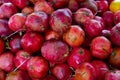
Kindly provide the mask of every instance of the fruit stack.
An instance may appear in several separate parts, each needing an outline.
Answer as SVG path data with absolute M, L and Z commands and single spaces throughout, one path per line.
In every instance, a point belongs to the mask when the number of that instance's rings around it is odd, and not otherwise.
M 0 0 L 0 80 L 120 80 L 120 0 Z

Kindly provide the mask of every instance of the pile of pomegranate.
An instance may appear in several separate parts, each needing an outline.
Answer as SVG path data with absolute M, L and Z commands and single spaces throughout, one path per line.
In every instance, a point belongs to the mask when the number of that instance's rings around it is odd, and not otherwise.
M 111 11 L 109 7 L 111 3 L 115 0 L 0 0 L 0 80 L 120 80 L 120 11 L 120 7 L 115 9 L 119 9 L 115 12 Z

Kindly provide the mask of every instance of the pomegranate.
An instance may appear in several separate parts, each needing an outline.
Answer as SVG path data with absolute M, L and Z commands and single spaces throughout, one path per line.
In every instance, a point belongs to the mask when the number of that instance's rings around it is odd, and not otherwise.
M 114 18 L 114 23 L 116 24 L 120 22 L 120 11 L 119 9 L 116 13 L 115 11 Z
M 4 71 L 0 69 L 0 80 L 5 80 L 6 76 Z
M 75 0 L 69 0 L 68 7 L 72 12 L 76 12 L 74 11 L 78 10 L 79 6 L 78 2 Z
M 33 13 L 31 12 L 35 12 L 34 11 L 33 7 L 27 6 L 23 8 L 21 12 L 22 12 L 22 13 L 27 15 Z
M 2 54 L 5 48 L 5 46 L 4 42 L 2 38 L 0 38 L 0 54 Z

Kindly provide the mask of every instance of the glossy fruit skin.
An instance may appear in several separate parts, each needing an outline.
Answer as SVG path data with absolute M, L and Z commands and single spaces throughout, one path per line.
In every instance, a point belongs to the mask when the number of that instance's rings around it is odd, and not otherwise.
M 113 70 L 115 71 L 107 72 L 104 79 L 105 80 L 119 80 L 120 78 L 120 70 Z
M 69 66 L 74 67 L 72 68 L 76 69 L 80 66 L 79 65 L 85 62 L 90 62 L 91 60 L 91 54 L 87 49 L 79 47 L 75 47 L 77 48 L 73 48 L 73 50 L 72 50 L 68 59 L 68 62 Z
M 22 49 L 20 42 L 21 42 L 21 36 L 19 34 L 15 34 L 17 35 L 12 36 L 9 42 L 10 52 L 11 50 L 14 54 L 15 53 L 21 49 Z
M 6 80 L 31 80 L 27 72 L 25 71 L 20 70 L 16 71 L 14 73 L 14 71 L 9 73 L 7 77 L 6 76 Z
M 49 75 L 48 75 L 44 78 L 40 80 L 57 80 L 57 78 L 51 74 Z
M 47 75 L 49 67 L 47 60 L 46 61 L 43 57 L 35 56 L 37 57 L 33 57 L 28 61 L 27 68 L 29 75 L 31 78 L 36 78 L 37 79 L 45 77 Z
M 41 50 L 42 56 L 50 62 L 54 63 L 54 64 L 58 63 L 62 63 L 66 61 L 69 55 L 69 48 L 67 44 L 62 41 L 56 40 L 49 40 L 47 41 L 42 45 Z
M 33 13 L 31 12 L 35 12 L 34 11 L 33 7 L 29 6 L 27 6 L 23 8 L 21 12 L 22 12 L 22 13 L 27 15 Z
M 39 11 L 38 12 L 34 12 L 28 15 L 26 20 L 25 24 L 28 30 L 33 31 L 42 32 L 46 31 L 47 28 L 48 30 L 48 16 L 45 12 Z
M 105 73 L 106 74 L 109 70 L 109 69 L 107 65 L 107 64 L 102 61 L 98 60 L 94 60 L 90 63 L 93 65 L 95 69 L 98 73 L 96 73 L 97 77 L 97 80 L 104 80 Z
M 0 18 L 10 18 L 13 14 L 17 13 L 17 8 L 15 7 L 16 6 L 11 3 L 5 3 L 1 5 L 0 8 Z
M 116 24 L 111 30 L 111 36 L 110 37 L 113 44 L 117 46 L 120 46 L 120 23 Z
M 4 71 L 0 69 L 0 80 L 5 80 L 6 76 L 5 72 Z
M 81 45 L 82 45 L 83 42 L 85 38 L 85 33 L 83 29 L 78 25 L 71 25 L 69 30 L 65 33 L 63 35 L 63 40 L 72 47 L 77 47 Z
M 120 10 L 120 6 L 118 5 L 120 5 L 120 1 L 118 0 L 114 0 L 110 3 L 109 7 L 110 11 L 114 12 L 114 13 L 119 10 Z
M 14 68 L 14 64 L 13 61 L 14 57 L 12 53 L 10 52 L 6 52 L 1 55 L 0 56 L 0 68 L 3 70 L 7 72 L 11 72 Z
M 114 47 L 112 53 L 108 59 L 110 64 L 115 67 L 118 67 L 119 69 L 120 65 L 120 59 L 119 61 L 120 56 L 120 48 L 118 47 L 115 48 Z
M 85 62 L 86 63 L 83 63 L 79 66 L 80 67 L 75 70 L 75 80 L 96 80 L 96 73 L 98 72 L 96 72 L 94 67 L 89 63 Z
M 19 8 L 22 9 L 26 6 L 27 6 L 29 2 L 27 1 L 29 0 L 12 0 L 11 2 Z
M 51 70 L 50 70 L 53 75 L 58 79 L 61 80 L 65 80 L 69 79 L 70 75 L 71 77 L 72 71 L 68 65 L 63 63 L 64 64 L 58 64 L 51 68 Z
M 96 1 L 98 9 L 98 13 L 103 14 L 103 12 L 108 11 L 106 10 L 110 10 L 109 9 L 108 1 L 102 0 L 104 1 L 100 0 L 102 1 Z
M 104 59 L 108 57 L 111 53 L 112 49 L 111 47 L 112 47 L 111 43 L 106 37 L 102 36 L 99 36 L 97 37 L 92 40 L 90 49 L 93 56 L 99 59 Z
M 23 36 L 21 40 L 21 45 L 24 50 L 32 54 L 33 53 L 39 50 L 41 47 L 44 41 L 44 40 L 41 34 L 40 34 L 36 32 L 26 32 Z
M 78 24 L 82 24 L 83 25 L 87 22 L 85 21 L 92 19 L 94 16 L 91 10 L 86 8 L 80 8 L 75 12 L 74 17 L 74 19 Z
M 53 39 L 60 40 L 61 39 L 61 35 L 58 33 L 52 30 L 49 30 L 45 32 L 45 40 L 49 40 Z
M 0 19 L 0 26 L 1 24 L 0 31 L 0 36 L 3 37 L 7 36 L 12 33 L 12 30 L 10 29 L 8 25 L 8 21 L 4 19 Z
M 118 10 L 118 11 L 114 13 L 114 23 L 116 24 L 120 22 L 120 10 Z
M 113 26 L 114 24 L 114 13 L 111 11 L 105 11 L 102 16 L 103 19 L 105 23 L 106 27 Z
M 28 61 L 30 59 L 31 56 L 30 55 L 29 53 L 23 50 L 19 50 L 16 54 L 14 58 L 14 63 L 17 68 L 21 70 L 27 70 L 27 63 L 28 63 Z M 21 64 L 22 64 L 22 65 Z M 21 65 L 21 66 L 20 65 Z M 20 67 L 19 67 L 20 66 Z
M 14 31 L 17 31 L 21 29 L 25 29 L 25 27 L 26 15 L 22 13 L 17 13 L 13 15 L 12 15 L 9 20 L 8 23 L 10 29 Z
M 103 27 L 99 21 L 92 19 L 88 21 L 87 21 L 85 25 L 84 24 L 84 29 L 87 35 L 92 38 L 96 37 L 101 35 Z
M 4 42 L 2 38 L 0 38 L 0 54 L 2 54 L 5 48 L 5 46 Z
M 61 34 L 62 34 L 67 31 L 70 27 L 69 27 L 72 23 L 72 11 L 71 13 L 70 9 L 66 8 L 62 9 L 59 9 L 53 12 L 50 17 L 50 21 L 49 22 L 52 29 L 53 30 Z
M 67 5 L 67 4 L 69 0 L 48 0 L 55 9 L 62 8 Z
M 38 1 L 35 3 L 34 10 L 35 11 L 42 11 L 48 14 L 51 14 L 54 10 L 52 6 L 46 1 Z
M 72 12 L 74 12 L 79 8 L 79 4 L 78 4 L 77 0 L 69 0 L 68 7 Z

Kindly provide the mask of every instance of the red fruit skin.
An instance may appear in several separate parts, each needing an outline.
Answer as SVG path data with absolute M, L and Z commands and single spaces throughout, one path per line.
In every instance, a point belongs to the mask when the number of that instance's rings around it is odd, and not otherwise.
M 105 75 L 109 70 L 108 66 L 107 65 L 107 64 L 102 61 L 98 60 L 94 60 L 90 63 L 94 66 L 95 70 L 99 73 L 96 73 L 97 77 L 97 80 L 104 80 Z
M 32 13 L 33 11 L 34 13 L 34 8 L 30 6 L 27 6 L 23 8 L 21 12 L 22 12 L 22 13 L 27 15 Z
M 10 18 L 13 14 L 17 13 L 17 8 L 15 7 L 16 6 L 11 3 L 3 3 L 0 7 L 0 18 Z
M 91 43 L 90 49 L 93 56 L 99 59 L 104 59 L 108 57 L 111 53 L 112 49 L 111 47 L 111 43 L 106 37 L 102 36 L 97 36 L 99 37 L 94 38 Z
M 86 0 L 76 0 L 79 2 L 84 2 Z
M 53 39 L 60 40 L 61 39 L 61 35 L 58 35 L 60 34 L 52 30 L 47 30 L 49 31 L 45 32 L 45 40 L 49 40 Z
M 57 32 L 61 34 L 62 34 L 67 31 L 70 27 L 69 27 L 72 23 L 72 12 L 67 8 L 63 8 L 65 9 L 59 9 L 53 12 L 50 17 L 50 21 L 49 22 L 52 29 Z
M 28 5 L 29 1 L 27 0 L 12 0 L 11 2 L 19 8 L 22 9 L 26 6 Z
M 107 11 L 108 9 L 109 11 L 109 6 L 108 1 L 104 0 L 100 0 L 102 1 L 95 1 L 97 4 L 98 9 L 98 13 L 103 14 L 103 12 Z
M 9 42 L 10 52 L 11 50 L 14 54 L 15 53 L 21 49 L 22 48 L 20 43 L 21 41 L 21 36 L 17 34 L 13 36 L 12 36 L 10 41 Z
M 105 78 L 104 80 L 120 80 L 120 70 L 116 70 L 106 73 Z
M 28 30 L 34 31 L 43 32 L 47 30 L 48 28 L 48 16 L 45 12 L 39 11 L 38 12 L 34 12 L 28 15 L 26 20 L 25 24 Z
M 5 80 L 6 76 L 5 72 L 4 71 L 0 69 L 0 80 Z
M 37 57 L 33 57 L 28 61 L 27 68 L 29 75 L 31 78 L 36 78 L 37 79 L 45 77 L 47 75 L 49 67 L 47 60 L 46 61 L 43 57 L 35 56 Z
M 21 40 L 21 45 L 24 50 L 32 54 L 33 53 L 39 50 L 41 47 L 44 41 L 44 40 L 41 34 L 34 32 L 26 32 L 23 36 Z
M 110 30 L 104 29 L 102 31 L 102 36 L 105 36 L 106 38 L 110 38 L 111 32 L 110 34 Z
M 27 72 L 25 71 L 19 70 L 17 71 L 13 72 L 15 71 L 8 73 L 8 77 L 7 75 L 6 80 L 31 80 Z
M 68 3 L 69 0 L 48 0 L 52 5 L 55 9 L 61 8 L 65 7 Z
M 12 31 L 9 27 L 8 25 L 8 21 L 3 19 L 0 19 L 0 36 L 3 37 L 7 36 L 12 33 Z
M 106 26 L 105 25 L 104 19 L 103 18 L 99 16 L 95 16 L 94 19 L 98 21 L 98 23 L 99 21 L 102 27 L 103 30 Z
M 80 67 L 75 70 L 75 80 L 97 80 L 96 75 L 97 72 L 96 72 L 94 67 L 89 63 L 85 62 L 86 63 L 83 63 L 79 66 Z
M 90 9 L 93 13 L 94 14 L 96 14 L 98 10 L 97 3 L 93 0 L 86 0 L 84 1 L 79 3 L 81 9 L 82 8 L 86 8 Z
M 112 42 L 115 46 L 120 46 L 120 23 L 116 24 L 111 30 L 111 34 L 110 38 Z
M 120 58 L 119 60 L 120 56 L 120 48 L 118 47 L 114 48 L 113 47 L 112 54 L 109 56 L 108 61 L 111 65 L 115 67 L 120 68 Z
M 76 25 L 71 25 L 69 30 L 63 34 L 63 40 L 67 43 L 72 47 L 77 47 L 81 45 L 82 45 L 83 41 L 84 43 L 85 36 L 85 32 L 84 31 L 80 26 Z
M 87 21 L 93 18 L 94 16 L 91 10 L 86 8 L 80 8 L 75 12 L 74 16 L 74 20 L 79 24 L 83 24 L 82 25 L 86 23 L 86 21 Z
M 69 0 L 68 7 L 72 12 L 76 12 L 74 11 L 78 10 L 79 6 L 78 2 L 75 0 Z
M 120 10 L 118 10 L 118 11 L 114 13 L 114 23 L 116 24 L 120 22 Z
M 64 64 L 58 64 L 51 68 L 51 72 L 57 79 L 62 80 L 67 80 L 69 77 L 70 79 L 70 77 L 72 73 L 72 71 L 68 65 L 63 63 Z
M 85 25 L 84 26 L 85 31 L 88 36 L 93 38 L 101 35 L 103 27 L 99 21 L 92 19 L 88 21 L 87 21 Z
M 22 13 L 17 13 L 13 15 L 12 15 L 9 20 L 8 23 L 10 29 L 14 31 L 17 31 L 21 29 L 25 29 L 25 27 L 26 15 Z
M 0 56 L 0 68 L 5 71 L 7 72 L 11 72 L 14 68 L 14 64 L 13 61 L 14 57 L 11 52 L 6 52 L 1 55 Z
M 44 59 L 46 59 L 50 62 L 54 63 L 54 64 L 58 63 L 62 63 L 66 61 L 69 55 L 69 48 L 67 44 L 61 41 L 57 40 L 50 40 L 48 41 L 47 41 L 42 45 L 41 50 L 42 56 L 46 58 Z
M 5 46 L 4 42 L 2 38 L 0 38 L 0 56 L 2 54 L 5 48 Z
M 77 47 L 78 48 L 73 48 L 73 50 L 72 50 L 68 59 L 68 62 L 69 66 L 74 67 L 72 68 L 77 69 L 81 63 L 86 62 L 90 62 L 91 60 L 91 56 L 90 52 L 86 49 L 85 48 Z
M 20 69 L 20 70 L 27 70 L 27 64 L 29 59 L 30 59 L 31 56 L 30 56 L 30 54 L 27 52 L 23 50 L 20 50 L 16 54 L 14 58 L 14 64 L 15 64 L 16 68 Z M 21 65 L 21 66 L 20 65 Z M 19 67 L 20 66 L 20 67 Z
M 110 11 L 105 11 L 102 16 L 103 19 L 105 23 L 106 27 L 113 26 L 114 24 L 114 13 Z
M 50 4 L 46 1 L 42 0 L 44 1 L 41 0 L 36 2 L 34 7 L 34 11 L 42 11 L 48 14 L 51 14 L 54 10 Z
M 11 0 L 1 0 L 0 3 L 1 4 L 11 2 Z

